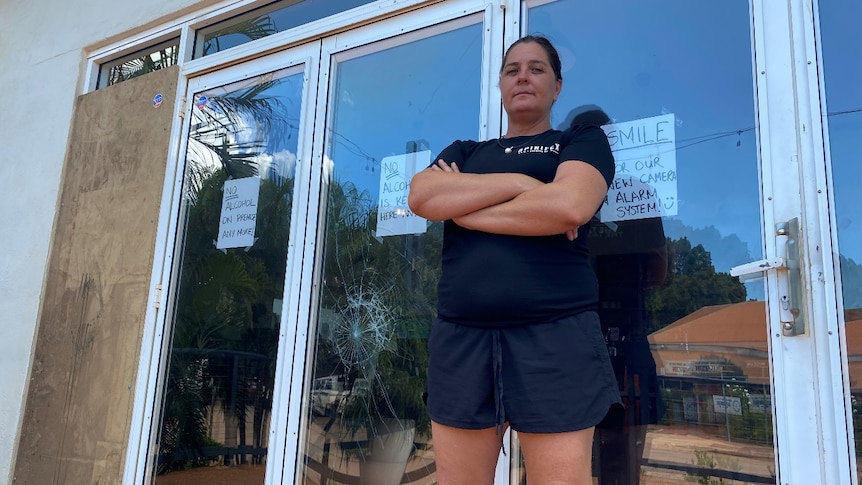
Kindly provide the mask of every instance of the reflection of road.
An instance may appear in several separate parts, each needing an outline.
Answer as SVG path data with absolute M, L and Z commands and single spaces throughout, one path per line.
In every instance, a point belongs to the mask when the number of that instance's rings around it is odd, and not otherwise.
M 686 472 L 669 466 L 694 467 L 696 463 L 695 450 L 704 451 L 715 460 L 717 469 L 762 477 L 757 482 L 724 480 L 726 484 L 773 483 L 774 456 L 772 447 L 730 442 L 700 433 L 694 427 L 664 426 L 650 426 L 647 432 L 640 485 L 690 485 L 693 479 L 686 480 Z M 349 443 L 351 439 L 347 431 L 341 427 L 336 419 L 319 417 L 314 418 L 308 430 L 305 453 L 306 462 L 301 472 L 304 477 L 303 484 L 316 485 L 327 482 L 321 479 L 322 475 L 343 483 L 358 483 L 359 469 L 358 457 L 346 451 L 339 443 Z M 187 472 L 175 472 L 159 477 L 158 484 L 190 484 L 213 485 L 224 483 L 239 484 L 262 483 L 264 466 L 236 466 L 232 467 L 213 467 L 194 469 Z M 431 485 L 435 483 L 433 448 L 418 451 L 408 463 L 404 483 L 415 485 Z M 361 432 L 354 436 L 353 440 L 365 440 L 365 434 Z
M 641 485 L 678 485 L 691 483 L 691 478 L 686 481 L 686 472 L 680 469 L 687 467 L 710 468 L 703 462 L 704 458 L 713 461 L 715 469 L 756 477 L 757 481 L 730 481 L 725 478 L 725 483 L 774 483 L 774 449 L 770 446 L 731 442 L 699 432 L 697 428 L 654 425 L 649 427 L 646 438 L 641 480 Z M 700 463 L 694 451 L 703 452 Z

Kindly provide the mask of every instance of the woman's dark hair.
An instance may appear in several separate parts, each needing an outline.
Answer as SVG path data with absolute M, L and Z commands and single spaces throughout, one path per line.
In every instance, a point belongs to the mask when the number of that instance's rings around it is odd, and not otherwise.
M 526 43 L 537 43 L 545 50 L 557 80 L 562 80 L 561 65 L 560 57 L 558 51 L 546 37 L 539 35 L 526 35 L 512 43 L 507 49 L 503 58 L 503 65 L 505 65 L 505 61 L 512 48 L 519 44 Z M 500 72 L 502 73 L 502 65 Z

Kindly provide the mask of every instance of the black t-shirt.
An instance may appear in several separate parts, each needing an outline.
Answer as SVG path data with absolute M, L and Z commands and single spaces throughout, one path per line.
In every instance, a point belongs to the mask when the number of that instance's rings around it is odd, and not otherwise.
M 447 321 L 477 327 L 498 328 L 548 322 L 596 308 L 598 294 L 596 278 L 588 257 L 587 238 L 588 226 L 579 228 L 577 240 L 569 241 L 564 234 L 548 236 L 516 236 L 492 234 L 463 228 L 448 219 L 444 224 L 444 237 L 442 253 L 442 272 L 438 292 L 438 316 Z M 539 135 L 480 142 L 470 141 L 456 141 L 440 153 L 434 160 L 442 159 L 449 163 L 456 162 L 462 173 L 523 173 L 546 183 L 553 181 L 560 161 L 579 160 L 597 167 L 609 185 L 614 175 L 614 161 L 605 133 L 596 126 L 578 125 L 567 131 L 549 130 Z M 505 153 L 505 147 L 512 147 L 511 153 Z

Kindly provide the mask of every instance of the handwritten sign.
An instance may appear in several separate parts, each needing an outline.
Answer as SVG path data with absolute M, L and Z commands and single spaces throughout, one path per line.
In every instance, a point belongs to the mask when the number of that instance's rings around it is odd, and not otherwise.
M 674 113 L 659 116 L 603 126 L 615 158 L 616 166 L 616 173 L 600 211 L 600 219 L 604 222 L 629 220 L 676 215 L 678 210 L 677 197 L 676 145 Z
M 417 172 L 422 170 L 430 164 L 431 156 L 431 151 L 421 151 L 387 157 L 381 161 L 381 171 L 376 236 L 381 237 L 405 234 L 417 234 L 426 232 L 427 224 L 425 219 L 412 213 L 409 208 L 407 203 L 410 181 Z
M 260 181 L 259 177 L 247 177 L 247 178 L 227 180 L 224 185 L 222 207 L 216 248 L 221 249 L 241 247 L 249 247 L 253 245 L 256 225 L 257 208 L 259 195 Z

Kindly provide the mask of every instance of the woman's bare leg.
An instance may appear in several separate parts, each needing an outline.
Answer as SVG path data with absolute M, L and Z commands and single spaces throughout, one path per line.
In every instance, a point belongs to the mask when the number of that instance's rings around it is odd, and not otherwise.
M 432 421 L 432 439 L 435 456 L 438 485 L 493 485 L 495 471 L 502 441 L 501 435 L 497 434 L 495 428 L 491 428 L 479 430 L 468 430 L 446 426 Z
M 528 485 L 592 485 L 591 459 L 594 428 L 589 428 L 584 430 L 560 433 L 518 433 L 518 438 L 524 457 Z

